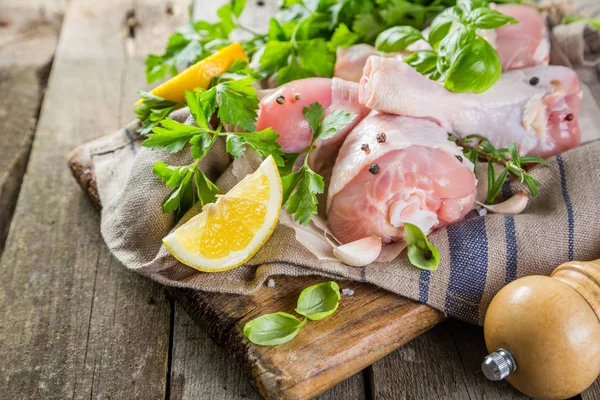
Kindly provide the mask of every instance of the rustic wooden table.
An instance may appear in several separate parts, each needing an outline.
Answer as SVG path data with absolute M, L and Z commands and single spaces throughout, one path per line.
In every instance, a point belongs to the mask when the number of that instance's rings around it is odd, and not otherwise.
M 98 215 L 73 180 L 64 160 L 72 147 L 115 130 L 133 118 L 132 107 L 138 89 L 146 89 L 143 60 L 149 52 L 160 52 L 169 34 L 186 20 L 188 1 L 143 0 L 21 0 L 12 2 L 1 0 L 0 11 L 0 265 L 0 399 L 108 398 L 113 399 L 228 399 L 260 398 L 224 350 L 216 347 L 182 309 L 166 296 L 162 286 L 126 270 L 108 254 L 100 236 Z M 514 399 L 526 398 L 505 383 L 490 384 L 479 371 L 479 364 L 485 353 L 482 329 L 450 319 L 319 397 L 323 399 Z M 271 14 L 277 2 L 248 0 L 248 11 L 244 16 L 246 24 L 257 29 L 265 29 L 265 16 Z M 223 0 L 196 0 L 193 13 L 210 19 Z M 586 400 L 600 398 L 599 382 L 581 396 Z M 138 23 L 126 27 L 127 15 Z

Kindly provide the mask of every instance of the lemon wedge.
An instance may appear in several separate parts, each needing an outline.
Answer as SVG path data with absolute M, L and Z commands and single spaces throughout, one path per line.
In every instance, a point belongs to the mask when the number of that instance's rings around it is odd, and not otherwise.
M 239 266 L 253 257 L 272 235 L 278 221 L 282 200 L 282 184 L 275 160 L 269 155 L 256 171 L 242 180 L 226 194 L 218 198 L 216 202 L 204 206 L 202 212 L 194 217 L 163 239 L 163 243 L 175 258 L 184 264 L 204 272 L 219 272 L 229 270 Z
M 185 91 L 192 91 L 196 88 L 207 89 L 213 78 L 222 74 L 228 70 L 235 61 L 239 59 L 249 61 L 240 43 L 233 43 L 210 56 L 196 63 L 167 81 L 150 91 L 150 93 L 156 96 L 169 100 L 182 103 L 185 102 Z M 136 106 L 141 104 L 141 99 L 136 102 Z

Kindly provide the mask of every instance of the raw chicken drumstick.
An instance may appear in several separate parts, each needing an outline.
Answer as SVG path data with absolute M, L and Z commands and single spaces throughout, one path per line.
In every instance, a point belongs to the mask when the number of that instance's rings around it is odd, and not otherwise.
M 402 61 L 372 55 L 367 62 L 360 84 L 360 101 L 371 109 L 406 116 L 427 118 L 438 123 L 442 128 L 461 137 L 473 134 L 479 134 L 489 139 L 496 148 L 507 148 L 511 142 L 516 142 L 520 153 L 548 157 L 578 146 L 580 142 L 580 133 L 578 118 L 582 92 L 577 74 L 571 69 L 560 66 L 537 67 L 511 71 L 502 74 L 499 80 L 486 92 L 479 94 L 449 92 L 439 83 L 428 79 Z
M 461 220 L 472 207 L 476 194 L 476 181 L 473 171 L 473 164 L 462 155 L 461 148 L 449 141 L 446 131 L 432 121 L 373 112 L 354 128 L 342 145 L 334 167 L 328 194 L 328 224 L 334 236 L 344 244 L 372 235 L 380 236 L 384 243 L 400 240 L 404 237 L 403 222 L 415 223 L 426 234 L 449 223 Z

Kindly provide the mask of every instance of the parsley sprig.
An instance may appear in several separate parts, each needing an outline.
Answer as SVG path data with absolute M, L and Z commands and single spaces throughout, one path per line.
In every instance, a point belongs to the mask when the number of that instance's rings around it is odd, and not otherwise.
M 417 51 L 404 61 L 424 75 L 433 80 L 443 81 L 446 89 L 455 92 L 485 92 L 499 79 L 502 68 L 497 52 L 486 40 L 477 34 L 476 30 L 494 29 L 509 23 L 516 24 L 516 19 L 489 8 L 486 0 L 457 0 L 456 6 L 447 8 L 433 19 L 429 28 L 429 33 L 426 38 L 418 29 L 411 26 L 397 26 L 384 31 L 377 37 L 376 46 L 379 51 L 394 52 L 404 50 L 413 43 L 419 40 L 427 40 L 433 49 Z
M 142 101 L 140 104 L 135 107 L 134 111 L 138 118 L 142 123 L 137 131 L 141 134 L 144 135 L 151 133 L 153 128 L 163 120 L 174 110 L 181 107 L 182 104 L 156 96 L 150 93 L 142 91 L 137 91 Z
M 317 195 L 323 193 L 324 189 L 323 177 L 311 169 L 308 162 L 310 152 L 315 148 L 314 144 L 317 139 L 328 139 L 350 123 L 357 115 L 343 110 L 335 110 L 323 118 L 324 109 L 320 103 L 316 102 L 303 109 L 303 113 L 312 131 L 312 142 L 302 153 L 286 154 L 285 166 L 282 170 L 283 196 L 283 202 L 289 213 L 294 215 L 294 219 L 301 224 L 307 225 L 317 211 L 318 200 Z M 292 172 L 297 160 L 304 155 L 301 167 L 296 171 Z
M 195 122 L 195 126 L 182 123 L 166 117 L 156 124 L 142 146 L 158 151 L 177 153 L 189 146 L 194 162 L 183 166 L 170 166 L 161 161 L 155 164 L 153 171 L 168 187 L 174 189 L 163 205 L 163 211 L 167 213 L 176 212 L 176 218 L 180 217 L 198 201 L 203 205 L 214 201 L 220 192 L 218 188 L 199 168 L 199 164 L 220 137 L 226 140 L 226 151 L 234 157 L 241 157 L 245 149 L 250 148 L 264 158 L 271 154 L 278 165 L 284 166 L 283 154 L 277 141 L 278 134 L 269 128 L 256 132 L 255 122 L 259 103 L 253 83 L 256 79 L 254 72 L 242 61 L 236 61 L 226 73 L 214 79 L 209 90 L 198 89 L 185 93 L 186 103 Z M 245 131 L 241 133 L 227 132 L 226 126 L 239 127 Z M 218 116 L 218 122 L 215 127 L 211 123 L 214 115 Z
M 536 196 L 539 192 L 540 182 L 527 172 L 525 166 L 540 164 L 548 167 L 547 161 L 537 156 L 520 156 L 515 142 L 511 143 L 508 148 L 504 148 L 496 149 L 488 139 L 480 135 L 475 134 L 469 135 L 459 140 L 452 134 L 448 140 L 457 141 L 457 144 L 463 148 L 464 155 L 468 158 L 476 165 L 478 160 L 485 160 L 488 164 L 488 189 L 486 203 L 493 204 L 496 198 L 500 193 L 503 185 L 510 175 L 514 176 L 527 186 L 532 196 Z M 501 172 L 497 175 L 494 165 L 498 165 L 502 166 Z

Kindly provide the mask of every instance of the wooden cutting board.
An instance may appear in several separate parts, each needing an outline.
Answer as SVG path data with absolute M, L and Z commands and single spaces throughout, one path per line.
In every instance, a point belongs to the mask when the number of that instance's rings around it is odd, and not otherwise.
M 263 314 L 280 311 L 293 312 L 300 292 L 306 287 L 327 279 L 320 277 L 296 277 L 274 276 L 275 286 L 271 288 L 264 286 L 251 296 L 210 293 L 169 287 L 168 291 L 207 332 L 216 344 L 225 348 L 239 362 L 261 394 L 268 399 L 310 399 L 327 390 L 428 330 L 444 318 L 441 312 L 365 283 L 339 281 L 340 287 L 354 289 L 354 296 L 343 296 L 339 310 L 331 317 L 307 324 L 295 339 L 286 344 L 274 347 L 257 346 L 246 340 L 241 331 L 245 323 Z M 96 206 L 101 207 L 95 180 L 93 164 L 89 154 L 88 145 L 84 144 L 73 151 L 69 157 L 69 165 L 78 183 Z

